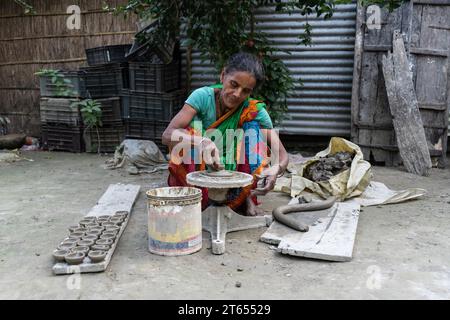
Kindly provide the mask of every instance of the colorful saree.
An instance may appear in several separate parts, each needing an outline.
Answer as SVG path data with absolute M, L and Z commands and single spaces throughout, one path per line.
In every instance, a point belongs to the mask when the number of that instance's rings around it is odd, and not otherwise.
M 213 123 L 206 131 L 201 131 L 192 126 L 185 128 L 191 135 L 197 135 L 208 136 L 208 130 L 213 129 L 219 130 L 222 134 L 222 140 L 213 141 L 223 153 L 220 155 L 221 161 L 224 165 L 226 170 L 243 172 L 253 175 L 254 179 L 252 184 L 243 188 L 230 189 L 227 196 L 227 206 L 236 211 L 244 213 L 246 208 L 246 200 L 250 195 L 251 190 L 256 188 L 257 181 L 256 177 L 268 164 L 268 149 L 264 141 L 259 123 L 255 119 L 259 111 L 264 107 L 258 100 L 248 99 L 240 106 L 233 110 L 231 110 Z M 169 171 L 168 186 L 189 186 L 186 181 L 186 175 L 191 172 L 205 170 L 206 168 L 204 161 L 200 164 L 195 164 L 195 162 L 177 164 L 170 160 L 169 165 Z M 208 198 L 208 190 L 202 187 L 202 210 L 206 209 L 211 203 Z M 242 129 L 233 139 L 234 143 L 226 145 L 227 134 L 227 130 L 232 130 L 236 133 L 235 129 Z M 198 156 L 197 150 L 192 150 L 190 156 L 192 161 Z M 256 196 L 252 196 L 251 199 L 256 205 L 258 204 Z M 252 133 L 252 139 L 247 135 L 248 131 Z

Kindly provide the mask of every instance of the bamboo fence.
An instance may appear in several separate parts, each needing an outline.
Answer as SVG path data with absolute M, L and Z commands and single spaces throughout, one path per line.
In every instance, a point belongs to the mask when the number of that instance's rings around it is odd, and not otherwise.
M 48 69 L 73 70 L 86 64 L 85 49 L 95 47 L 108 45 L 132 43 L 133 37 L 137 30 L 137 16 L 122 17 L 101 10 L 104 2 L 113 7 L 127 2 L 123 0 L 28 0 L 36 10 L 36 15 L 24 15 L 23 9 L 11 0 L 1 0 L 0 5 L 0 115 L 7 116 L 11 121 L 10 132 L 21 132 L 34 136 L 40 136 L 39 93 L 39 78 L 33 74 L 43 68 Z M 71 14 L 65 13 L 70 5 L 78 5 L 81 10 L 81 30 L 71 30 L 67 28 L 67 20 Z

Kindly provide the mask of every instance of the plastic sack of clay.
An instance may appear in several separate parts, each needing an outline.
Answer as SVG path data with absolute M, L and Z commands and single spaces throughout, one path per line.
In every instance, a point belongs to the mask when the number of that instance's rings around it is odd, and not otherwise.
M 330 140 L 328 148 L 318 153 L 313 157 L 302 163 L 293 164 L 289 164 L 288 169 L 291 173 L 291 179 L 286 179 L 278 181 L 274 191 L 288 192 L 292 197 L 296 197 L 305 191 L 318 195 L 323 198 L 327 198 L 330 196 L 336 196 L 340 201 L 361 195 L 369 184 L 372 176 L 370 163 L 363 159 L 363 155 L 359 147 L 355 144 L 342 138 L 334 137 Z M 310 172 L 309 168 L 319 161 L 320 159 L 329 156 L 334 156 L 339 153 L 347 153 L 351 154 L 352 158 L 348 159 L 348 169 L 346 165 L 338 174 L 326 177 L 320 181 L 312 181 L 305 176 L 306 172 Z
M 113 158 L 106 161 L 105 166 L 106 169 L 113 169 L 125 167 L 129 174 L 150 173 L 160 170 L 166 170 L 168 166 L 166 159 L 158 147 L 153 141 L 147 140 L 143 140 L 125 139 L 116 150 Z

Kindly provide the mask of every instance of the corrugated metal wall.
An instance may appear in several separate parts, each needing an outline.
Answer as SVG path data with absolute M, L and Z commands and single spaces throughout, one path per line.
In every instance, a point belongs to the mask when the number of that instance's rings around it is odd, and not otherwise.
M 280 128 L 282 133 L 301 135 L 350 136 L 350 113 L 353 67 L 356 14 L 356 4 L 339 5 L 332 19 L 326 20 L 312 16 L 306 17 L 313 28 L 312 33 L 313 46 L 309 47 L 298 45 L 298 35 L 302 33 L 306 18 L 298 13 L 290 14 L 276 14 L 273 7 L 262 8 L 258 10 L 256 17 L 257 29 L 266 32 L 271 40 L 279 47 L 291 51 L 291 55 L 280 53 L 279 57 L 283 59 L 295 78 L 303 80 L 303 86 L 297 84 L 292 96 L 288 100 L 289 111 L 288 116 Z M 192 78 L 191 85 L 193 89 L 213 83 L 217 77 L 215 69 L 207 63 L 201 61 L 198 53 L 192 52 Z

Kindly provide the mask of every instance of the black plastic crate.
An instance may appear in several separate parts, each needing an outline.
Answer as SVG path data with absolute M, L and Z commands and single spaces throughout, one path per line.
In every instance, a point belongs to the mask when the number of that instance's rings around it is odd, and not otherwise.
M 63 95 L 56 84 L 52 83 L 52 79 L 51 76 L 40 76 L 40 93 L 42 97 L 84 97 L 86 94 L 86 88 L 84 83 L 84 79 L 80 71 L 60 71 L 59 73 L 64 76 L 64 79 L 70 80 L 71 84 L 68 84 L 67 89 L 71 91 L 71 93 L 67 95 Z
M 75 152 L 80 153 L 84 151 L 84 146 L 82 138 L 82 126 L 73 126 L 49 124 L 42 124 L 42 144 L 44 150 L 54 151 L 56 150 L 60 151 L 64 151 Z
M 80 68 L 84 80 L 86 91 L 86 97 L 95 98 L 105 98 L 119 95 L 122 89 L 129 88 L 129 83 L 128 64 L 123 63 L 121 64 L 112 64 L 94 67 L 86 67 Z
M 161 139 L 164 131 L 167 127 L 170 121 L 162 121 L 140 120 L 125 120 L 125 134 L 127 138 L 134 138 L 151 139 L 149 140 L 156 139 Z
M 108 124 L 108 122 L 122 121 L 121 101 L 121 97 L 110 97 L 112 98 L 96 99 L 101 105 L 100 107 L 102 111 L 101 119 L 103 124 Z
M 167 121 L 172 119 L 179 110 L 181 110 L 185 100 L 185 90 L 179 90 L 168 93 L 143 93 L 132 91 L 126 91 L 122 93 L 122 99 L 123 117 L 124 119 L 143 120 L 150 120 Z
M 124 125 L 122 121 L 115 121 L 102 126 L 98 128 L 98 135 L 97 134 L 97 130 L 94 128 L 87 129 L 84 135 L 84 140 L 86 152 L 94 153 L 98 153 L 98 137 L 100 138 L 100 153 L 114 153 L 117 147 L 120 145 L 124 138 Z
M 177 42 L 170 41 L 168 46 L 152 45 L 151 40 L 143 44 L 139 44 L 137 41 L 130 50 L 130 53 L 126 57 L 127 61 L 140 62 L 145 62 L 157 64 L 168 64 L 175 60 L 180 60 L 181 53 L 179 43 Z
M 125 57 L 128 53 L 132 46 L 131 44 L 124 44 L 122 45 L 112 45 L 86 49 L 86 55 L 89 66 L 95 66 L 112 63 L 118 63 L 126 61 Z
M 180 88 L 180 63 L 179 60 L 167 64 L 159 64 L 139 62 L 129 62 L 130 84 L 130 90 L 141 92 L 169 92 Z
M 82 123 L 80 111 L 78 106 L 74 106 L 73 104 L 80 101 L 79 99 L 55 98 L 40 98 L 40 117 L 42 123 L 55 124 L 65 124 L 71 126 L 80 126 Z
M 133 139 L 152 140 L 160 149 L 164 153 L 168 152 L 168 147 L 162 144 L 162 135 L 164 131 L 167 127 L 170 121 L 161 121 L 139 120 L 125 120 L 125 139 Z
M 179 42 L 174 39 L 168 39 L 163 43 L 157 43 L 153 38 L 152 34 L 157 26 L 158 22 L 156 21 L 135 34 L 135 39 L 132 47 L 126 57 L 128 61 L 138 61 L 156 63 L 162 63 L 167 64 L 177 59 L 177 55 L 179 54 Z

